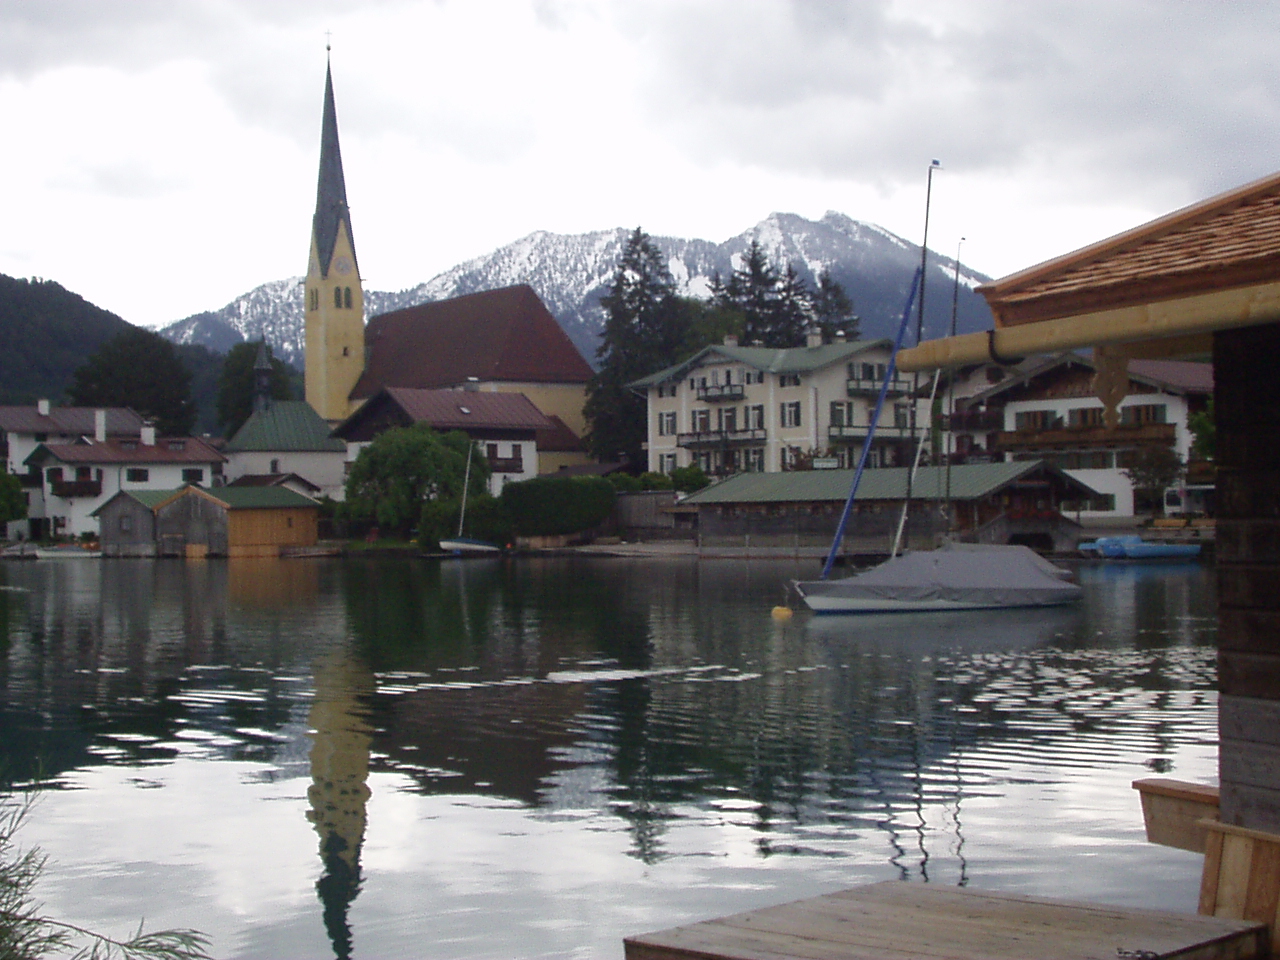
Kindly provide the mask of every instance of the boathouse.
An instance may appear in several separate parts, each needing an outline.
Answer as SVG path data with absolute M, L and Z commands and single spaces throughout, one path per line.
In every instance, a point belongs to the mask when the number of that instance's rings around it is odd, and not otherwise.
M 221 487 L 211 491 L 192 486 L 166 491 L 121 491 L 95 511 L 101 525 L 101 549 L 105 557 L 138 557 L 151 556 L 201 558 L 208 556 L 245 557 L 274 557 L 289 549 L 316 546 L 319 503 L 286 487 Z
M 1280 602 L 1280 378 L 1275 373 L 1280 350 L 1280 174 L 1275 174 L 979 288 L 993 309 L 995 330 L 928 342 L 902 353 L 899 366 L 908 373 L 1092 347 L 1096 372 L 1092 385 L 1104 408 L 1104 423 L 1113 430 L 1120 422 L 1119 407 L 1129 389 L 1129 361 L 1153 359 L 1213 360 L 1216 435 L 1217 561 L 1219 588 L 1219 809 L 1202 842 L 1206 856 L 1200 906 L 1202 912 L 1264 921 L 1275 931 L 1280 890 Z
M 1073 551 L 1081 538 L 1081 527 L 1062 513 L 1097 496 L 1097 491 L 1043 460 L 921 468 L 914 479 L 908 532 L 910 546 L 929 549 L 946 532 L 970 542 L 1025 545 L 1048 552 Z M 814 470 L 779 473 L 742 473 L 692 495 L 680 503 L 680 511 L 697 510 L 698 549 L 704 553 L 739 552 L 821 556 L 828 551 L 853 480 L 853 470 Z M 886 553 L 895 534 L 907 492 L 908 468 L 881 468 L 864 472 L 846 531 L 842 552 L 849 554 Z

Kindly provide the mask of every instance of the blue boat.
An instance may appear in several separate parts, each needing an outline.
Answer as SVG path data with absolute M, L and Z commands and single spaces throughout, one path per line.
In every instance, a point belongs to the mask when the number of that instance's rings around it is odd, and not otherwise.
M 1078 550 L 1087 556 L 1095 556 L 1106 559 L 1184 559 L 1196 557 L 1201 553 L 1201 544 L 1144 541 L 1139 535 L 1100 537 L 1093 541 L 1084 541 L 1078 544 Z

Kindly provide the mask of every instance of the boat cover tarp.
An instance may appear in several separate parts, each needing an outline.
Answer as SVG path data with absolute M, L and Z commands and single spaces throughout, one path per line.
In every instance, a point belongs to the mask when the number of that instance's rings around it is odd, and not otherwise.
M 797 583 L 803 596 L 909 602 L 944 601 L 976 606 L 1005 607 L 1053 605 L 1073 601 L 1081 595 L 1080 587 L 1063 579 L 1065 573 L 1023 545 L 950 544 L 937 550 L 906 553 L 846 579 Z

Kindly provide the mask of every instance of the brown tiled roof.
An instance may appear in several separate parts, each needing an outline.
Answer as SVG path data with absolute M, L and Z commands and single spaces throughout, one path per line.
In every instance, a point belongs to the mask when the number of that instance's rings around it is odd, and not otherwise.
M 558 416 L 550 415 L 551 427 L 539 429 L 536 434 L 536 444 L 539 452 L 585 452 L 586 448 L 583 442 Z
M 593 372 L 530 286 L 520 285 L 421 305 L 373 317 L 365 329 L 367 360 L 365 371 L 350 394 L 353 399 L 368 398 L 384 387 L 430 389 L 462 384 L 471 376 L 483 381 L 555 383 L 586 383 Z
M 1133 359 L 1128 362 L 1128 372 L 1137 377 L 1184 392 L 1211 394 L 1214 388 L 1214 378 L 1213 365 L 1209 363 L 1168 360 L 1149 360 Z
M 0 430 L 24 433 L 44 433 L 62 435 L 93 436 L 95 431 L 95 407 L 51 407 L 48 416 L 40 414 L 36 406 L 0 406 Z M 107 408 L 107 436 L 139 436 L 143 419 L 140 415 L 128 408 Z
M 320 491 L 322 488 L 296 473 L 285 473 L 281 474 L 245 474 L 230 482 L 227 486 L 234 487 L 256 487 L 283 486 L 289 483 L 297 483 L 305 486 L 315 491 Z
M 496 429 L 547 429 L 551 423 L 524 394 L 513 393 L 454 390 L 423 390 L 391 387 L 387 389 L 387 393 L 415 423 L 421 422 L 442 430 L 477 428 Z
M 189 463 L 219 463 L 227 459 L 203 440 L 191 437 L 159 437 L 154 446 L 112 438 L 104 442 L 93 441 L 58 444 L 41 444 L 27 459 L 27 463 L 38 463 L 50 458 L 68 464 L 97 464 L 118 463 L 122 464 Z M 174 446 L 181 443 L 180 449 Z
M 998 327 L 1145 303 L 1280 279 L 1280 173 L 1266 178 L 1190 206 L 1126 232 L 978 288 L 991 305 Z

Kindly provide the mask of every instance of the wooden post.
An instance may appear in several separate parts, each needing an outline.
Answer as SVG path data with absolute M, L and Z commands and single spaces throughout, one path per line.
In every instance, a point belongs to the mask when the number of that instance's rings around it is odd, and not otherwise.
M 1280 324 L 1216 332 L 1214 337 L 1217 486 L 1217 563 L 1219 587 L 1219 699 L 1221 818 L 1223 823 L 1280 835 L 1280 374 Z

